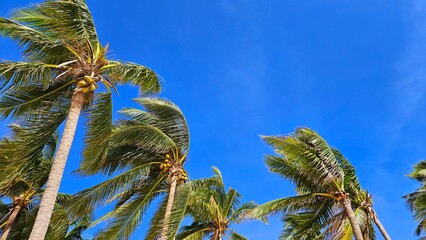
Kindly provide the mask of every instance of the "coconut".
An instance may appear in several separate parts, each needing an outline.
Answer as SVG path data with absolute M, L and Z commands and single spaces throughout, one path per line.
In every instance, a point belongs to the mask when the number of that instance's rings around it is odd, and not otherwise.
M 93 83 L 94 82 L 93 78 L 87 75 L 85 77 L 84 75 L 84 80 L 89 83 Z
M 86 94 L 90 91 L 88 87 L 86 87 L 82 89 L 82 91 L 85 95 Z
M 78 82 L 78 86 L 83 87 L 87 86 L 89 84 L 85 81 L 82 80 Z

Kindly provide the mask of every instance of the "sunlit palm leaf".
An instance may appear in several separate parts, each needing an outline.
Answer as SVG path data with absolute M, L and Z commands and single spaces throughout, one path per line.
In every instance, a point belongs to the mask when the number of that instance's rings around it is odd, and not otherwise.
M 14 117 L 22 117 L 26 115 L 30 117 L 34 115 L 40 115 L 44 112 L 39 113 L 40 108 L 46 108 L 46 105 L 55 103 L 56 100 L 58 102 L 67 101 L 64 97 L 66 97 L 68 92 L 71 87 L 72 81 L 52 86 L 46 89 L 37 88 L 31 87 L 13 87 L 4 92 L 0 98 L 0 114 L 2 117 L 6 117 L 10 115 Z
M 85 142 L 84 157 L 84 162 L 82 163 L 85 173 L 93 173 L 100 169 L 96 166 L 104 159 L 107 152 L 108 142 L 108 138 L 111 133 L 112 129 L 112 101 L 110 93 L 101 93 L 96 95 L 94 103 L 91 109 L 89 110 L 88 115 L 89 120 L 86 125 L 87 131 Z
M 148 68 L 137 64 L 117 61 L 109 61 L 108 65 L 112 67 L 106 68 L 106 72 L 110 78 L 114 80 L 118 83 L 128 83 L 132 85 L 140 87 L 141 90 L 146 93 L 156 93 L 160 91 L 161 87 L 160 83 L 159 78 L 155 72 Z

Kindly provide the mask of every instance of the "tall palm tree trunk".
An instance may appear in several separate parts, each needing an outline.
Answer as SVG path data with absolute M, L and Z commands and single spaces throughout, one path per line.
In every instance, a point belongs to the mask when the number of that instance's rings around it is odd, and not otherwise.
M 44 194 L 43 194 L 39 209 L 29 240 L 44 240 L 49 224 L 55 203 L 61 181 L 66 163 L 72 143 L 76 129 L 81 110 L 83 106 L 84 94 L 77 90 L 73 95 L 71 100 L 71 104 L 58 150 L 53 161 L 52 167 L 49 175 Z
M 350 196 L 347 196 L 343 199 L 342 204 L 348 217 L 350 223 L 352 227 L 353 232 L 356 239 L 357 240 L 363 240 L 363 235 L 355 215 L 353 211 L 349 197 Z
M 176 189 L 177 182 L 177 178 L 174 174 L 171 179 L 171 183 L 169 193 L 166 209 L 164 218 L 161 236 L 161 240 L 167 240 L 166 235 L 167 235 L 168 225 L 172 210 L 174 200 Z
M 374 211 L 373 213 L 373 219 L 376 225 L 380 231 L 385 240 L 391 240 L 391 239 L 384 227 L 379 220 L 376 214 L 375 213 Z
M 16 205 L 13 210 L 7 221 L 7 222 L 3 231 L 3 233 L 0 239 L 1 240 L 6 240 L 9 233 L 14 222 L 22 207 L 20 205 Z

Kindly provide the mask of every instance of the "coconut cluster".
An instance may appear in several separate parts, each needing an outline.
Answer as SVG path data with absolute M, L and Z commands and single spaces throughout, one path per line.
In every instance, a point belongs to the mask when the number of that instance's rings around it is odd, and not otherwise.
M 172 174 L 176 176 L 179 183 L 184 183 L 188 178 L 186 171 L 180 166 L 173 164 L 169 154 L 167 154 L 165 159 L 163 163 L 160 165 L 160 169 L 164 172 L 170 171 L 169 172 Z
M 179 171 L 177 175 L 177 180 L 180 182 L 178 183 L 183 183 L 188 180 L 188 177 L 186 171 L 181 168 L 179 168 Z
M 18 205 L 22 207 L 24 207 L 31 202 L 31 200 L 27 198 L 22 194 L 20 196 L 16 197 L 13 198 L 14 205 Z
M 84 98 L 85 103 L 89 103 L 93 94 L 97 87 L 97 84 L 94 78 L 90 77 L 92 76 L 85 75 L 84 77 L 79 80 L 77 84 L 78 86 L 85 95 L 85 100 Z

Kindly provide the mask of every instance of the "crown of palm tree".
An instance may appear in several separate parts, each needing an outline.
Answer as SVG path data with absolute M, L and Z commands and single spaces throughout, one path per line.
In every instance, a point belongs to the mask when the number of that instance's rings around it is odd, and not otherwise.
M 187 175 L 183 168 L 189 149 L 189 133 L 186 121 L 180 109 L 171 102 L 161 99 L 140 98 L 134 100 L 146 109 L 127 108 L 120 111 L 127 119 L 118 122 L 100 145 L 104 146 L 101 151 L 97 151 L 89 145 L 85 151 L 85 157 L 79 170 L 80 174 L 89 175 L 100 173 L 108 175 L 118 174 L 104 182 L 78 193 L 76 199 L 78 199 L 73 206 L 74 210 L 84 212 L 86 207 L 92 207 L 114 202 L 114 209 L 96 221 L 93 225 L 108 219 L 108 224 L 103 231 L 99 234 L 98 239 L 115 239 L 128 238 L 140 223 L 147 209 L 155 199 L 162 199 L 158 208 L 153 218 L 151 227 L 147 235 L 147 239 L 153 239 L 160 236 L 164 224 L 168 229 L 166 239 L 172 238 L 177 231 L 185 210 L 184 203 L 187 198 L 188 188 L 182 187 Z M 177 193 L 174 198 L 172 213 L 170 220 L 165 223 L 164 218 L 169 195 L 169 189 L 172 179 L 177 176 L 178 183 Z
M 413 171 L 407 176 L 418 181 L 421 183 L 421 187 L 416 190 L 416 191 L 411 193 L 404 196 L 410 208 L 414 215 L 414 219 L 418 222 L 418 224 L 415 230 L 415 234 L 419 236 L 426 232 L 426 192 L 425 188 L 426 184 L 426 161 L 422 160 L 415 165 Z
M 243 220 L 246 213 L 257 206 L 254 202 L 240 203 L 242 196 L 235 190 L 230 188 L 226 192 L 220 169 L 213 167 L 214 176 L 208 179 L 195 180 L 188 183 L 191 189 L 187 203 L 186 214 L 190 216 L 193 220 L 192 224 L 188 226 L 184 226 L 176 237 L 177 240 L 203 239 L 204 237 L 208 237 L 213 240 L 218 240 L 225 237 L 229 239 L 242 240 L 247 239 L 232 229 L 232 225 L 238 223 Z M 260 220 L 266 220 L 261 217 Z
M 38 210 L 41 196 L 43 193 L 45 184 L 47 180 L 52 163 L 53 156 L 56 149 L 58 136 L 54 134 L 43 148 L 38 151 L 25 168 L 19 168 L 19 163 L 14 155 L 6 156 L 0 154 L 0 162 L 5 165 L 10 169 L 19 169 L 19 171 L 14 171 L 12 175 L 8 174 L 0 174 L 0 182 L 2 182 L 0 189 L 0 198 L 7 198 L 12 200 L 10 204 L 1 204 L 2 217 L 0 224 L 2 228 L 0 231 L 4 235 L 5 228 L 14 208 L 19 205 L 19 212 L 12 224 L 10 231 L 7 236 L 7 239 L 16 240 L 28 238 Z M 72 235 L 81 237 L 82 230 L 84 230 L 83 222 L 90 220 L 91 211 L 87 211 L 84 217 L 75 220 L 71 222 L 70 214 L 64 208 L 66 204 L 72 198 L 70 195 L 60 193 L 52 216 L 52 221 L 47 232 L 46 239 L 62 239 Z M 0 148 L 9 145 L 19 144 L 21 140 L 15 136 L 23 130 L 19 125 L 10 126 L 14 135 L 10 138 L 4 138 L 0 143 Z M 71 226 L 76 226 L 70 230 L 70 234 L 66 234 Z
M 111 97 L 109 91 L 110 86 L 114 88 L 117 83 L 129 83 L 140 87 L 142 92 L 158 92 L 160 87 L 157 75 L 151 70 L 143 66 L 127 62 L 110 60 L 106 58 L 107 46 L 103 47 L 98 38 L 91 14 L 84 0 L 60 0 L 56 1 L 48 1 L 26 8 L 15 10 L 12 14 L 10 19 L 0 17 L 0 35 L 14 40 L 23 51 L 24 61 L 20 62 L 8 61 L 0 61 L 0 115 L 4 118 L 10 116 L 19 118 L 23 127 L 28 130 L 19 137 L 27 139 L 16 154 L 20 154 L 22 163 L 40 147 L 45 145 L 46 141 L 65 119 L 67 115 L 73 93 L 77 91 L 84 92 L 85 104 L 90 118 L 101 118 L 105 121 L 98 120 L 105 125 L 88 126 L 90 134 L 106 127 L 111 122 L 104 119 L 111 119 Z M 108 91 L 105 93 L 93 94 L 99 83 L 103 83 Z M 98 112 L 93 113 L 91 107 L 93 103 Z M 104 108 L 97 107 L 98 104 L 103 104 Z
M 293 135 L 285 136 L 263 136 L 264 140 L 273 147 L 279 156 L 268 155 L 265 161 L 272 172 L 276 173 L 293 182 L 296 186 L 297 196 L 282 198 L 263 204 L 251 212 L 249 216 L 262 216 L 273 213 L 284 213 L 283 219 L 286 223 L 281 239 L 353 239 L 352 225 L 348 220 L 348 211 L 343 207 L 346 201 L 352 202 L 352 206 L 355 210 L 354 214 L 361 231 L 365 234 L 367 232 L 370 239 L 374 239 L 374 231 L 371 224 L 370 218 L 362 205 L 364 195 L 356 175 L 354 168 L 337 149 L 332 148 L 318 134 L 307 128 L 299 128 Z

